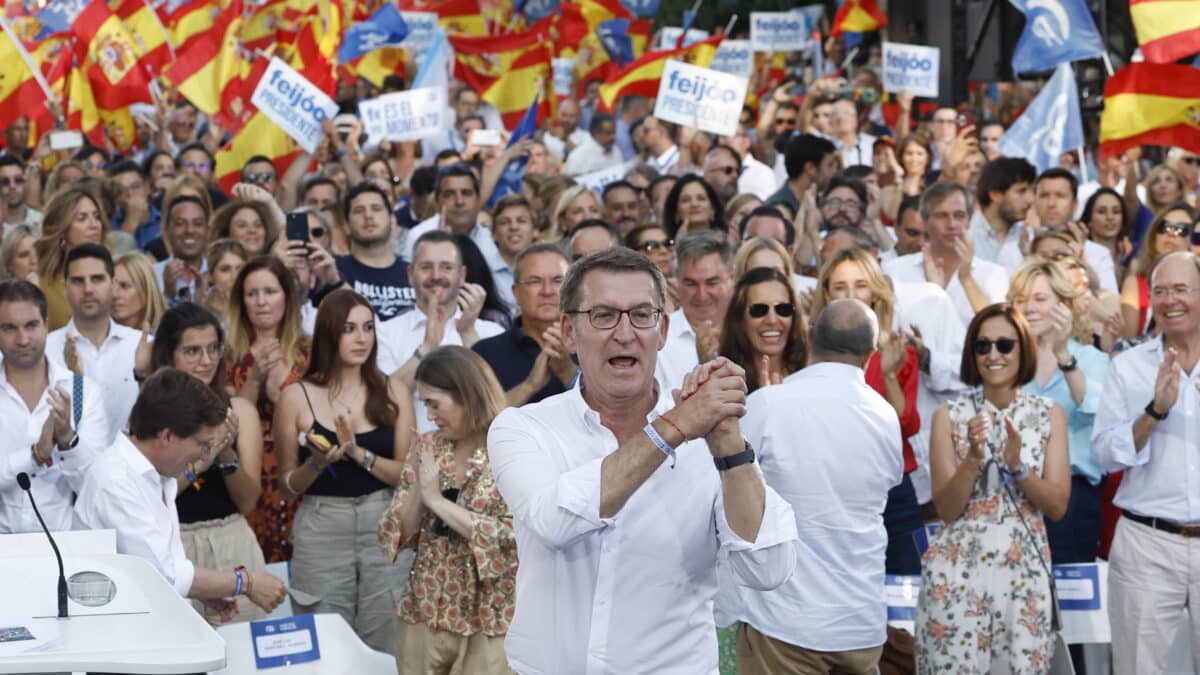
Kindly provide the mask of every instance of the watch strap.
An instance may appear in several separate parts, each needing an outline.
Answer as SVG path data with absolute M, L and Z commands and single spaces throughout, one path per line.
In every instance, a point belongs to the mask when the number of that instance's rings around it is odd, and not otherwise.
M 1069 362 L 1065 364 L 1060 363 L 1059 368 L 1063 373 L 1071 372 L 1076 370 L 1078 366 L 1077 358 L 1074 356 L 1072 356 Z
M 1162 421 L 1166 419 L 1169 413 L 1169 409 L 1167 412 L 1159 413 L 1154 409 L 1154 400 L 1152 399 L 1147 405 L 1144 410 L 1146 414 L 1157 421 Z
M 745 449 L 741 452 L 725 457 L 714 457 L 713 460 L 718 471 L 724 471 L 746 464 L 755 462 L 755 453 L 751 445 L 745 441 Z

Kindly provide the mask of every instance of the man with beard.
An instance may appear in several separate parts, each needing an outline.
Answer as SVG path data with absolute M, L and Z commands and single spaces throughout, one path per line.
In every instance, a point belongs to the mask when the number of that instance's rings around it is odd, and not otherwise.
M 139 331 L 119 324 L 112 319 L 111 314 L 114 269 L 111 255 L 105 247 L 89 242 L 70 249 L 65 259 L 65 295 L 72 312 L 72 318 L 64 327 L 49 333 L 45 344 L 47 356 L 57 365 L 96 381 L 104 390 L 105 411 L 109 424 L 109 436 L 103 440 L 109 442 L 124 428 L 137 397 L 139 388 L 134 376 L 136 354 L 144 339 Z
M 466 272 L 461 251 L 452 233 L 436 230 L 422 235 L 414 245 L 414 263 L 408 270 L 411 287 L 415 290 L 416 302 L 414 309 L 393 319 L 377 323 L 378 366 L 384 373 L 398 378 L 414 391 L 416 423 L 420 432 L 433 431 L 433 423 L 427 419 L 423 402 L 417 399 L 414 381 L 417 365 L 427 354 L 441 346 L 452 345 L 471 347 L 482 338 L 491 337 L 504 331 L 503 326 L 478 318 L 487 294 L 481 286 L 466 282 Z
M 642 203 L 638 189 L 632 184 L 624 179 L 607 184 L 604 188 L 602 197 L 605 209 L 610 221 L 616 226 L 622 237 L 636 227 L 644 222 L 641 218 L 642 214 Z
M 1037 175 L 1036 168 L 1023 158 L 1007 158 L 1003 157 L 986 163 L 982 168 L 978 184 L 977 193 L 980 207 L 971 218 L 969 233 L 976 258 L 1007 266 L 1003 261 L 1015 261 L 1018 266 L 1023 258 L 1021 239 L 1026 236 L 1023 221 L 1034 201 L 1033 184 Z
M 415 296 L 410 282 L 408 265 L 395 254 L 391 241 L 394 218 L 390 198 L 384 190 L 370 182 L 364 181 L 350 190 L 345 200 L 344 210 L 351 242 L 349 255 L 335 257 L 339 275 L 358 293 L 369 301 L 382 321 L 391 319 L 409 310 L 414 306 Z

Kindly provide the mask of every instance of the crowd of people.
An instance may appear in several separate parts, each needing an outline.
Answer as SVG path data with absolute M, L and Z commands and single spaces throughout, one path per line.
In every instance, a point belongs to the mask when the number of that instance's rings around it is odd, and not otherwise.
M 657 120 L 646 97 L 625 96 L 611 113 L 569 96 L 533 139 L 501 147 L 474 145 L 472 130 L 500 127 L 496 111 L 463 82 L 451 82 L 453 128 L 429 140 L 365 145 L 349 85 L 318 149 L 277 167 L 268 156 L 251 157 L 228 193 L 213 176 L 221 129 L 181 98 L 158 111 L 148 143 L 124 157 L 90 145 L 68 153 L 29 138 L 28 119 L 7 128 L 0 163 L 0 421 L 0 533 L 39 530 L 15 475 L 26 472 L 50 529 L 114 528 L 119 551 L 144 557 L 213 624 L 265 617 L 290 594 L 294 612 L 338 612 L 370 647 L 395 655 L 401 673 L 716 673 L 719 627 L 738 626 L 733 637 L 740 673 L 873 673 L 889 640 L 884 574 L 919 575 L 914 661 L 918 671 L 1048 673 L 1059 626 L 1051 564 L 1108 561 L 1113 673 L 1160 673 L 1200 575 L 1193 538 L 1200 535 L 1200 154 L 1182 149 L 1131 151 L 1079 174 L 1074 162 L 1045 170 L 996 149 L 1007 118 L 988 107 L 973 125 L 953 106 L 921 115 L 906 94 L 894 130 L 881 121 L 878 72 L 867 64 L 847 79 L 816 79 L 801 98 L 791 80 L 768 92 L 728 137 Z M 500 171 L 516 156 L 529 157 L 520 192 L 496 195 Z M 1200 621 L 1191 621 L 1193 658 L 1200 668 Z M 624 177 L 600 185 L 588 177 L 617 167 Z M 288 585 L 266 568 L 290 560 Z M 926 551 L 916 534 L 938 523 Z

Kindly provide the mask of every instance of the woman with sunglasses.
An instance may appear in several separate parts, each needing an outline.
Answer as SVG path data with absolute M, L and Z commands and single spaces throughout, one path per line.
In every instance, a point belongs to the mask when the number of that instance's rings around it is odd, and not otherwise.
M 1057 523 L 1046 522 L 1054 564 L 1094 562 L 1100 537 L 1101 483 L 1104 473 L 1091 447 L 1092 425 L 1109 367 L 1110 358 L 1092 345 L 1092 329 L 1080 291 L 1061 263 L 1031 257 L 1014 272 L 1007 300 L 1024 315 L 1036 341 L 1037 357 L 1035 377 L 1023 387 L 1025 392 L 1049 398 L 1063 409 L 1068 425 L 1068 445 L 1072 474 L 1070 500 L 1067 516 Z
M 1160 259 L 1169 253 L 1188 250 L 1200 245 L 1200 236 L 1194 234 L 1193 223 L 1196 216 L 1195 211 L 1185 202 L 1177 202 L 1165 208 L 1151 223 L 1142 242 L 1139 253 L 1133 263 L 1121 289 L 1121 303 L 1123 318 L 1122 338 L 1132 340 L 1146 334 L 1153 333 L 1150 310 L 1149 283 L 1148 277 L 1151 271 Z
M 426 402 L 428 416 L 437 425 L 437 432 L 419 437 L 409 453 L 391 505 L 379 521 L 378 542 L 385 555 L 393 561 L 401 550 L 415 548 L 416 557 L 408 584 L 396 610 L 400 618 L 400 673 L 456 672 L 465 675 L 496 675 L 513 672 L 506 665 L 503 643 L 515 605 L 514 586 L 518 563 L 511 511 L 501 496 L 491 471 L 486 445 L 488 427 L 506 404 L 505 393 L 487 363 L 475 352 L 459 346 L 445 346 L 431 352 L 419 363 L 414 377 L 420 399 Z M 438 652 L 457 654 L 443 660 Z
M 930 460 L 933 501 L 944 524 L 925 553 L 916 616 L 916 663 L 918 672 L 1047 673 L 1056 646 L 1050 556 L 1043 516 L 1057 521 L 1066 514 L 1071 486 L 1065 413 L 1054 401 L 1021 390 L 1037 375 L 1037 343 L 1027 321 L 1011 304 L 999 303 L 982 308 L 968 327 L 960 370 L 962 382 L 977 389 L 939 407 L 932 418 Z
M 774 268 L 764 267 L 749 270 L 736 284 L 722 326 L 719 353 L 745 369 L 748 393 L 760 387 L 779 383 L 788 376 L 804 367 L 807 361 L 807 326 L 788 277 Z
M 180 522 L 180 535 L 187 558 L 197 566 L 209 569 L 230 569 L 245 565 L 254 576 L 267 571 L 262 549 L 244 516 L 254 510 L 261 492 L 260 479 L 263 441 L 261 425 L 254 405 L 245 399 L 229 396 L 225 389 L 223 350 L 224 332 L 216 317 L 198 305 L 185 301 L 166 311 L 159 322 L 151 354 L 152 370 L 172 366 L 206 383 L 229 407 L 225 428 L 216 435 L 216 445 L 206 458 L 189 467 L 178 479 L 178 493 L 175 500 Z M 238 621 L 261 620 L 267 613 L 239 596 Z M 221 624 L 220 611 L 199 601 L 193 601 L 193 606 L 214 626 Z
M 635 227 L 627 233 L 624 239 L 625 246 L 640 253 L 652 261 L 663 275 L 666 282 L 666 302 L 663 312 L 670 313 L 678 307 L 678 289 L 674 272 L 675 262 L 673 252 L 674 241 L 669 237 L 664 229 L 657 225 L 648 224 Z
M 908 439 L 920 432 L 921 424 L 917 401 L 920 368 L 917 353 L 898 333 L 891 330 L 895 322 L 895 297 L 892 287 L 875 258 L 863 248 L 855 247 L 838 252 L 824 266 L 814 292 L 812 314 L 817 316 L 830 301 L 852 297 L 869 306 L 875 313 L 880 327 L 877 350 L 867 362 L 864 373 L 866 383 L 887 400 L 897 414 L 900 424 L 904 469 L 904 477 L 901 483 L 890 491 L 883 519 L 888 532 L 886 571 L 891 574 L 919 574 L 920 562 L 911 534 L 923 526 L 921 511 L 910 475 L 918 466 L 916 456 Z

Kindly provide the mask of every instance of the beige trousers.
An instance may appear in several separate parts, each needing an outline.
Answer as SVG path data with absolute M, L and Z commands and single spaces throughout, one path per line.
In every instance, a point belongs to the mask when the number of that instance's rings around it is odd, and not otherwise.
M 836 652 L 821 652 L 789 644 L 760 633 L 747 623 L 741 623 L 738 628 L 736 641 L 739 675 L 778 675 L 784 673 L 791 675 L 869 675 L 874 673 L 882 654 L 882 645 L 873 648 Z
M 398 641 L 401 655 L 398 659 L 399 675 L 513 675 L 508 665 L 504 648 L 504 636 L 491 637 L 481 633 L 465 636 L 445 631 L 433 630 L 425 623 L 411 624 L 400 621 Z
M 255 535 L 242 514 L 234 514 L 222 519 L 180 525 L 180 534 L 186 556 L 195 566 L 214 570 L 231 571 L 238 566 L 245 566 L 255 577 L 267 573 L 263 553 Z M 237 598 L 239 611 L 233 622 L 258 620 L 266 616 L 265 612 L 243 595 Z M 220 626 L 220 614 L 197 600 L 193 600 L 192 605 L 213 626 Z
M 1117 524 L 1109 559 L 1108 592 L 1108 610 L 1112 639 L 1113 673 L 1125 675 L 1157 675 L 1166 671 L 1170 647 L 1179 629 L 1191 630 L 1193 669 L 1200 673 L 1200 538 L 1189 538 L 1161 531 L 1122 517 Z M 1184 625 L 1182 612 L 1186 606 L 1189 610 L 1192 625 Z

